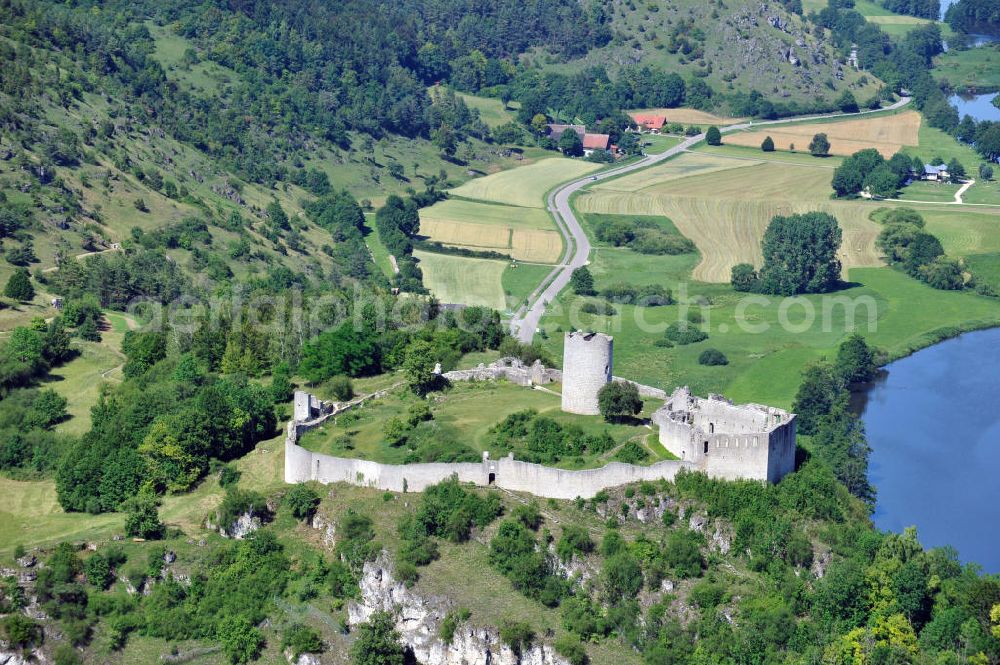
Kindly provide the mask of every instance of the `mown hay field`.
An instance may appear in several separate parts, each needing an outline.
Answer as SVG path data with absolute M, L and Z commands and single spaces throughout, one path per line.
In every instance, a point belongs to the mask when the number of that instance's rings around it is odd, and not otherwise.
M 733 264 L 744 262 L 761 265 L 760 241 L 773 215 L 825 211 L 837 217 L 844 234 L 840 255 L 845 273 L 850 268 L 883 265 L 874 243 L 880 227 L 868 218 L 869 209 L 862 203 L 829 201 L 831 173 L 829 169 L 772 163 L 749 164 L 744 160 L 732 159 L 733 168 L 680 178 L 674 177 L 675 170 L 666 172 L 662 180 L 652 177 L 658 168 L 621 179 L 623 190 L 618 191 L 597 187 L 576 199 L 576 207 L 583 212 L 635 215 L 663 215 L 672 220 L 680 232 L 695 243 L 702 257 L 692 274 L 693 279 L 708 282 L 728 282 Z M 631 177 L 640 178 L 645 187 L 634 191 L 628 191 Z M 686 154 L 675 161 L 702 160 L 710 156 Z
M 505 261 L 478 259 L 427 252 L 415 251 L 414 256 L 419 260 L 424 279 L 424 284 L 442 302 L 486 306 L 502 312 L 506 310 L 506 301 L 502 285 L 502 274 L 509 264 Z
M 592 186 L 592 191 L 603 191 L 636 192 L 650 187 L 696 175 L 701 176 L 720 171 L 725 171 L 741 167 L 752 166 L 761 162 L 747 160 L 739 161 L 726 157 L 720 157 L 708 154 L 691 153 L 664 162 L 652 168 L 642 170 L 618 178 L 600 181 Z
M 553 222 L 547 211 L 542 208 L 532 208 L 495 204 L 488 204 L 458 199 L 446 199 L 420 211 L 421 225 L 430 222 L 457 222 L 517 228 L 548 230 L 553 229 Z
M 562 236 L 554 230 L 520 229 L 503 226 L 494 226 L 472 221 L 465 222 L 429 220 L 421 223 L 421 233 L 434 241 L 453 246 L 484 250 L 491 250 L 506 254 L 518 260 L 536 263 L 552 263 L 558 261 L 562 253 Z
M 754 147 L 759 147 L 766 136 L 771 136 L 777 150 L 794 150 L 806 152 L 813 136 L 818 133 L 826 133 L 831 145 L 830 154 L 845 156 L 866 148 L 876 148 L 884 156 L 888 158 L 906 146 L 917 146 L 919 142 L 919 132 L 921 125 L 921 115 L 914 110 L 901 113 L 848 120 L 787 126 L 774 126 L 760 130 L 737 132 L 725 135 L 723 142 L 727 144 Z
M 983 208 L 979 209 L 956 206 L 952 207 L 938 206 L 934 208 L 917 208 L 926 221 L 926 230 L 940 239 L 946 254 L 957 256 L 965 256 L 974 254 L 1000 252 L 1000 209 Z
M 664 116 L 668 123 L 674 122 L 686 124 L 709 125 L 727 125 L 739 122 L 742 118 L 736 118 L 721 116 L 707 112 L 689 108 L 654 108 L 650 109 L 640 109 L 631 111 L 628 113 L 637 113 L 659 115 Z
M 582 176 L 601 168 L 600 164 L 565 158 L 547 158 L 522 167 L 493 174 L 472 180 L 451 191 L 454 196 L 512 205 L 545 209 L 545 194 L 557 184 Z

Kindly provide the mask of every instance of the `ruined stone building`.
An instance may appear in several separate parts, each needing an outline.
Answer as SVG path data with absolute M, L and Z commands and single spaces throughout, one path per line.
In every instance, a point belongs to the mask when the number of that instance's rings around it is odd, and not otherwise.
M 653 414 L 652 422 L 659 427 L 659 439 L 666 449 L 684 461 L 690 462 L 710 476 L 729 480 L 742 478 L 777 482 L 795 468 L 796 432 L 795 415 L 780 409 L 757 404 L 737 405 L 721 396 L 710 394 L 707 399 L 693 396 L 688 388 L 677 388 L 664 405 Z

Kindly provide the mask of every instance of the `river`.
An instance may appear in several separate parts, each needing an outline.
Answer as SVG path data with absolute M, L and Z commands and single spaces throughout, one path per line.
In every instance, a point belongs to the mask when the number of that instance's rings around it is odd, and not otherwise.
M 949 102 L 958 109 L 959 118 L 963 117 L 967 114 L 977 121 L 989 120 L 994 121 L 1000 121 L 1000 109 L 992 103 L 994 98 L 997 97 L 998 93 L 988 93 L 990 94 L 970 95 L 953 95 L 949 98 Z
M 963 334 L 888 365 L 866 392 L 855 395 L 873 449 L 869 475 L 878 492 L 874 521 L 880 529 L 898 531 L 915 524 L 921 542 L 928 547 L 951 545 L 958 550 L 961 561 L 979 563 L 987 572 L 1000 573 L 1000 454 L 1000 328 Z

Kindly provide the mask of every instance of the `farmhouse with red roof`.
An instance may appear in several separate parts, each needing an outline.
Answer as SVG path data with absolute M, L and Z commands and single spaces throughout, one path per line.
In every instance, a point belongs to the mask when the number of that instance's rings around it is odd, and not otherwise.
M 654 133 L 659 133 L 662 129 L 666 121 L 665 116 L 647 114 L 633 113 L 631 116 L 638 126 L 640 131 L 648 131 Z

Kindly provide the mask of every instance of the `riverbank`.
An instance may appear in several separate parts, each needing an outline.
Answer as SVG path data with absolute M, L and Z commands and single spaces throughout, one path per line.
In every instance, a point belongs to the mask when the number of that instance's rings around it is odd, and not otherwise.
M 961 560 L 981 564 L 987 572 L 1000 573 L 1000 533 L 986 526 L 1000 522 L 1000 485 L 995 481 L 1000 468 L 1000 415 L 995 408 L 1000 396 L 1000 384 L 996 380 L 996 368 L 1000 363 L 1000 328 L 964 334 L 887 365 L 879 379 L 865 390 L 861 413 L 873 451 L 869 475 L 879 494 L 873 519 L 879 528 L 896 532 L 915 524 L 922 543 L 929 547 L 952 545 L 958 550 Z

